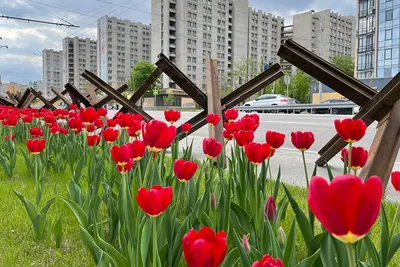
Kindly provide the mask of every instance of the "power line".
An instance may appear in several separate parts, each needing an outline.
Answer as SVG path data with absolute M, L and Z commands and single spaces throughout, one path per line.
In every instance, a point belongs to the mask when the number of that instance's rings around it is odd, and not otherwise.
M 70 24 L 58 23 L 46 21 L 32 19 L 22 18 L 10 16 L 0 15 L 0 18 L 11 19 L 24 21 L 31 22 L 46 24 L 54 25 L 59 26 L 72 27 L 76 27 L 76 28 L 80 27 L 72 24 Z
M 32 4 L 48 13 L 56 17 L 57 17 L 63 21 L 70 24 L 73 24 L 71 23 L 70 22 L 55 14 L 40 6 L 35 3 L 32 3 Z

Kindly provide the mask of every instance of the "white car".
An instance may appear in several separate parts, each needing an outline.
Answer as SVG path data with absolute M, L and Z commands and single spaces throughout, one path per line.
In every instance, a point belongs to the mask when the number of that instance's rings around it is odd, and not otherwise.
M 246 107 L 255 107 L 259 108 L 262 107 L 281 106 L 288 105 L 294 105 L 298 103 L 299 102 L 295 99 L 291 98 L 277 94 L 267 94 L 257 97 L 255 100 L 247 102 L 243 105 Z M 288 112 L 294 112 L 292 111 L 294 110 L 290 111 Z

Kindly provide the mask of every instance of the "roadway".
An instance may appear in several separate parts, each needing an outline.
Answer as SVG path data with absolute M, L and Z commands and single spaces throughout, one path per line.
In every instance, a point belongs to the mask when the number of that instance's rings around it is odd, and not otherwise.
M 333 137 L 336 132 L 334 126 L 334 120 L 339 118 L 342 119 L 350 116 L 338 115 L 285 114 L 260 113 L 260 125 L 255 134 L 255 142 L 265 142 L 265 133 L 269 130 L 277 131 L 286 134 L 285 143 L 277 152 L 271 161 L 272 171 L 275 175 L 281 165 L 281 177 L 282 181 L 290 184 L 302 186 L 306 185 L 301 154 L 298 150 L 293 147 L 290 138 L 290 133 L 294 131 L 312 131 L 315 136 L 315 142 L 311 148 L 306 153 L 307 166 L 310 176 L 314 168 L 314 163 L 319 156 L 317 152 Z M 194 144 L 193 153 L 195 157 L 200 159 L 204 157 L 202 150 L 202 139 L 208 136 L 208 126 L 205 126 L 188 137 L 194 139 Z M 368 127 L 365 137 L 359 142 L 355 146 L 362 146 L 368 150 L 373 140 L 377 124 L 375 123 Z M 340 175 L 343 171 L 343 164 L 339 154 L 329 162 L 330 167 L 334 175 Z M 196 114 L 196 112 L 181 112 L 181 118 L 176 125 L 178 126 L 188 120 Z M 164 116 L 162 111 L 146 111 L 156 119 L 164 120 Z M 397 196 L 390 183 L 387 195 L 389 199 L 395 200 Z M 326 167 L 318 167 L 317 175 L 328 177 Z M 394 170 L 400 170 L 400 158 L 398 157 L 395 165 Z M 240 118 L 246 113 L 240 113 Z M 183 139 L 181 146 L 185 144 Z

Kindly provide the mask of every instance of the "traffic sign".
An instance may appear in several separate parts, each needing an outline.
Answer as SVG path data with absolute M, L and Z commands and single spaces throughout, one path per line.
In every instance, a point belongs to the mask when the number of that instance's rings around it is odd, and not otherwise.
M 289 85 L 291 81 L 290 80 L 290 76 L 289 75 L 285 75 L 284 79 L 284 83 L 287 85 Z
M 159 93 L 157 89 L 155 90 L 153 90 L 153 95 L 158 95 L 158 93 Z

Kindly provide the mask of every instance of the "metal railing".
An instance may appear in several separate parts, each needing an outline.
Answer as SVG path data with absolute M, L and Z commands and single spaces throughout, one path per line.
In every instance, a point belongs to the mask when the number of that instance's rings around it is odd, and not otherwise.
M 334 103 L 330 104 L 306 104 L 284 105 L 278 105 L 258 107 L 250 106 L 237 106 L 234 108 L 243 111 L 254 111 L 269 112 L 273 112 L 286 111 L 287 113 L 292 112 L 300 112 L 307 111 L 311 113 L 318 113 L 318 110 L 329 110 L 329 114 L 335 114 L 335 111 L 339 111 L 339 109 L 347 109 L 345 108 L 351 109 L 351 115 L 358 113 L 359 107 L 358 105 L 349 103 Z

